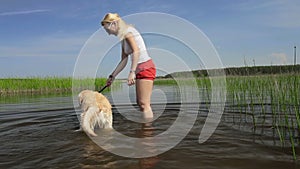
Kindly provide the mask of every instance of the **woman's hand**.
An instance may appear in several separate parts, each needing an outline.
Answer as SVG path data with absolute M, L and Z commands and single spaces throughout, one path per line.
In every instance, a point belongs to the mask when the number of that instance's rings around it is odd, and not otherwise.
M 108 87 L 111 86 L 114 80 L 114 77 L 111 75 L 110 75 L 106 82 L 106 86 Z
M 129 74 L 127 82 L 128 85 L 130 86 L 135 84 L 135 72 L 133 71 L 132 70 Z

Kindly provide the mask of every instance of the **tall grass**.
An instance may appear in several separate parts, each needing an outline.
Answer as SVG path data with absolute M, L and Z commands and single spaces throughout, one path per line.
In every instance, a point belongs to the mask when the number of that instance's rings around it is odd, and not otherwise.
M 106 78 L 98 78 L 94 79 L 90 78 L 78 79 L 73 79 L 70 77 L 63 78 L 61 77 L 47 77 L 43 78 L 35 77 L 33 78 L 12 78 L 0 79 L 0 95 L 7 95 L 28 94 L 33 94 L 31 93 L 38 94 L 48 93 L 59 92 L 72 92 L 72 89 L 74 84 L 72 83 L 80 84 L 80 88 L 83 89 L 90 87 L 88 85 L 92 84 L 95 86 L 95 90 L 97 90 L 104 86 L 106 82 Z
M 199 90 L 199 95 L 202 101 L 200 102 L 204 103 L 209 107 L 211 96 L 211 85 L 210 78 L 206 77 L 204 77 L 200 79 L 196 79 L 197 86 Z M 181 78 L 182 77 L 178 77 L 175 79 L 171 78 L 167 78 L 157 79 L 154 81 L 154 85 L 168 85 L 172 86 L 176 85 L 186 85 L 181 87 L 183 87 L 190 86 L 188 85 L 194 86 L 195 80 L 194 82 L 194 78 L 187 77 Z
M 245 123 L 252 126 L 254 130 L 258 127 L 263 130 L 270 127 L 276 131 L 274 137 L 279 139 L 282 146 L 290 146 L 294 158 L 296 159 L 296 146 L 299 146 L 300 126 L 299 101 L 300 95 L 300 75 L 272 75 L 268 76 L 235 77 L 227 77 L 227 93 L 236 97 L 231 97 L 231 103 L 239 103 L 231 107 L 240 107 L 240 109 L 245 116 L 244 119 L 250 116 L 253 120 L 249 122 L 246 119 Z
M 299 144 L 300 132 L 300 75 L 294 74 L 285 74 L 283 75 L 272 75 L 250 76 L 232 76 L 226 77 L 227 91 L 227 100 L 226 111 L 232 115 L 233 114 L 232 118 L 233 123 L 237 123 L 252 128 L 255 134 L 265 134 L 264 130 L 272 130 L 273 135 L 272 136 L 280 142 L 282 147 L 291 147 L 291 152 L 296 160 L 296 148 Z M 201 91 L 200 93 L 209 101 L 210 95 L 210 87 L 209 78 L 199 78 L 197 80 L 198 86 Z M 158 80 L 154 83 L 157 85 L 168 84 L 177 84 L 174 80 L 170 79 L 166 80 Z M 261 133 L 255 133 L 259 130 Z

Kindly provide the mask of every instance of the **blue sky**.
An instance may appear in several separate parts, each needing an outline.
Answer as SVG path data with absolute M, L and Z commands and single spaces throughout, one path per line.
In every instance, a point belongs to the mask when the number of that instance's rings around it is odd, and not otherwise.
M 161 12 L 171 14 L 185 19 L 198 27 L 211 41 L 216 48 L 224 67 L 234 67 L 248 65 L 264 65 L 293 64 L 293 47 L 300 48 L 300 0 L 234 0 L 198 0 L 147 0 L 143 1 L 138 0 L 27 0 L 2 0 L 0 7 L 0 78 L 11 77 L 54 76 L 72 76 L 76 59 L 81 49 L 90 36 L 98 30 L 100 21 L 107 12 L 116 12 L 123 16 L 143 12 Z M 111 64 L 100 76 L 107 76 L 113 69 L 118 59 L 111 59 Z

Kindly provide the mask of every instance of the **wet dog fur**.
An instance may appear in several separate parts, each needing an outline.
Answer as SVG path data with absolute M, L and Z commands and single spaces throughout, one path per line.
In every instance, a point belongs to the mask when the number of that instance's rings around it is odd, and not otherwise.
M 100 93 L 95 91 L 89 90 L 84 90 L 79 93 L 78 97 L 80 106 L 82 110 L 81 117 L 81 129 L 91 136 L 96 136 L 98 135 L 94 132 L 94 128 L 98 126 L 100 128 L 111 129 L 112 127 L 112 121 L 113 119 L 112 114 L 111 105 L 106 97 Z

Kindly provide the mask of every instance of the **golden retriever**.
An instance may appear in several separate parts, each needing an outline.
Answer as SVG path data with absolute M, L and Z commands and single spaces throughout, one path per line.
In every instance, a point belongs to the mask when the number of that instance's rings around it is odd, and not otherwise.
M 84 90 L 79 93 L 78 97 L 80 106 L 83 112 L 81 114 L 81 129 L 91 136 L 97 136 L 97 135 L 94 131 L 95 126 L 98 125 L 99 128 L 112 128 L 112 121 L 113 119 L 112 114 L 111 105 L 106 97 L 100 93 L 96 91 L 88 90 Z

